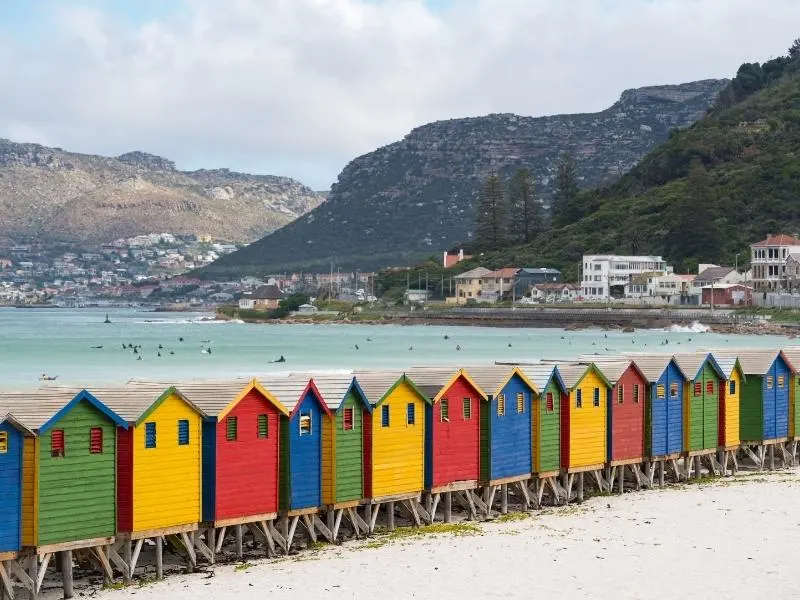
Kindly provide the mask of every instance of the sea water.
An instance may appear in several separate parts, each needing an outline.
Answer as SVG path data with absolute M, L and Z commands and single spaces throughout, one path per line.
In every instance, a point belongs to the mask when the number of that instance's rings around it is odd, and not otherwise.
M 131 379 L 153 379 L 168 382 L 200 378 L 250 377 L 276 371 L 399 368 L 422 365 L 463 365 L 501 361 L 532 361 L 544 358 L 567 359 L 590 353 L 609 354 L 619 352 L 678 352 L 697 348 L 782 347 L 792 342 L 781 336 L 747 336 L 704 333 L 702 324 L 665 330 L 638 330 L 632 333 L 596 329 L 576 331 L 548 328 L 502 328 L 455 326 L 249 324 L 238 322 L 215 321 L 211 313 L 159 313 L 131 310 L 63 309 L 6 309 L 0 309 L 0 391 L 38 387 L 42 374 L 57 377 L 56 382 L 83 387 L 123 383 Z M 272 362 L 283 355 L 285 362 Z M 107 312 L 111 323 L 103 323 Z

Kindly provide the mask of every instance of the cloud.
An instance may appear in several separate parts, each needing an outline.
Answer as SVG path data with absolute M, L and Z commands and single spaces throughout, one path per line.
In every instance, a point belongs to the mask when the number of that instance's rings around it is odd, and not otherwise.
M 0 135 L 18 139 L 25 133 L 66 148 L 112 155 L 136 148 L 168 156 L 184 168 L 227 166 L 241 170 L 291 175 L 317 188 L 327 187 L 349 159 L 404 136 L 411 128 L 433 120 L 502 112 L 538 115 L 601 110 L 611 104 L 625 88 L 732 75 L 740 63 L 782 54 L 796 35 L 800 4 L 795 0 L 770 0 L 768 11 L 763 3 L 744 0 L 454 0 L 437 7 L 418 0 L 185 0 L 177 11 L 134 20 L 101 2 L 52 3 L 51 19 L 34 33 L 42 37 L 36 44 L 0 33 Z

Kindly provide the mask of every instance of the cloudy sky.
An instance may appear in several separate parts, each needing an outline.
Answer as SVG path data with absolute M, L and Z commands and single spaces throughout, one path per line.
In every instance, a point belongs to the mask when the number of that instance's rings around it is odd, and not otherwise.
M 740 63 L 783 54 L 800 31 L 799 0 L 0 0 L 0 137 L 59 146 L 77 151 L 116 155 L 136 148 L 172 158 L 183 169 L 224 166 L 241 171 L 290 175 L 317 189 L 326 189 L 351 158 L 398 139 L 415 126 L 434 120 L 501 112 L 537 115 L 601 110 L 614 102 L 625 88 L 731 76 Z

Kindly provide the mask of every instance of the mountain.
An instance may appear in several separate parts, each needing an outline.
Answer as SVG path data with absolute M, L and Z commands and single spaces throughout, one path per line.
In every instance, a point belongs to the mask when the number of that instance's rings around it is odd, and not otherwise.
M 132 152 L 113 158 L 67 152 L 61 149 L 0 139 L 0 237 L 20 242 L 50 240 L 62 242 L 95 243 L 154 232 L 168 232 L 178 234 L 207 234 L 221 240 L 236 242 L 249 242 L 291 221 L 320 204 L 323 199 L 309 188 L 287 177 L 242 174 L 223 169 L 184 172 L 177 169 L 171 160 L 141 152 Z
M 625 91 L 617 103 L 601 113 L 553 116 L 536 118 L 502 114 L 436 122 L 414 129 L 402 140 L 353 160 L 346 166 L 331 189 L 326 202 L 308 214 L 239 252 L 226 256 L 203 270 L 207 276 L 220 277 L 293 269 L 328 269 L 332 259 L 340 267 L 371 268 L 402 263 L 441 251 L 470 238 L 474 222 L 477 192 L 485 176 L 493 170 L 506 176 L 523 165 L 532 171 L 540 197 L 547 199 L 551 192 L 553 174 L 562 151 L 573 152 L 584 188 L 612 181 L 631 168 L 649 151 L 667 139 L 671 130 L 689 126 L 704 114 L 727 81 L 707 80 L 687 84 L 643 88 Z
M 634 169 L 608 188 L 581 193 L 573 210 L 584 217 L 565 227 L 547 232 L 529 245 L 508 248 L 482 257 L 487 266 L 514 264 L 557 266 L 577 280 L 583 253 L 640 253 L 664 255 L 680 271 L 693 271 L 700 262 L 724 262 L 741 266 L 749 264 L 749 245 L 774 233 L 800 234 L 800 40 L 788 55 L 765 62 L 741 65 L 736 77 L 720 94 L 720 103 L 704 118 L 689 128 L 671 136 L 667 142 L 647 155 Z

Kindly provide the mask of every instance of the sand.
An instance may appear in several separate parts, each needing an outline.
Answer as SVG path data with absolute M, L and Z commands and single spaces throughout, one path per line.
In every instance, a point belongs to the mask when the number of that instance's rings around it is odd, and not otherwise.
M 583 504 L 538 512 L 521 519 L 480 523 L 475 535 L 431 534 L 389 540 L 381 537 L 324 548 L 288 558 L 254 561 L 242 566 L 217 566 L 212 572 L 171 576 L 163 582 L 98 593 L 97 598 L 121 600 L 133 595 L 138 600 L 177 600 L 209 597 L 218 600 L 244 600 L 252 598 L 301 599 L 377 598 L 383 600 L 418 598 L 533 598 L 537 597 L 586 598 L 694 598 L 797 596 L 798 592 L 796 548 L 800 545 L 800 469 L 770 474 L 759 473 L 708 483 L 676 486 L 672 488 L 593 498 Z

